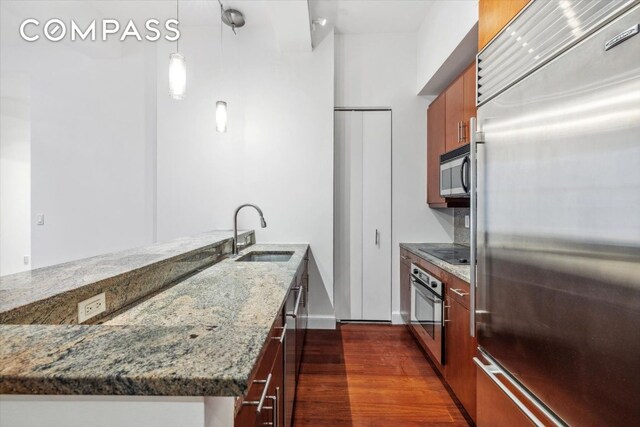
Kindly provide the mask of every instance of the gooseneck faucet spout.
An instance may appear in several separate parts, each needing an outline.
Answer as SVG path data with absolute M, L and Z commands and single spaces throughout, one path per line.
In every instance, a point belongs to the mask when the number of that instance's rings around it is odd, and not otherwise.
M 268 227 L 264 218 L 262 210 L 257 206 L 253 204 L 243 204 L 238 207 L 235 211 L 234 216 L 234 226 L 233 249 L 233 255 L 238 255 L 239 251 L 238 248 L 238 233 L 237 220 L 238 214 L 241 209 L 245 207 L 252 207 L 256 209 L 260 217 L 261 225 L 262 229 Z

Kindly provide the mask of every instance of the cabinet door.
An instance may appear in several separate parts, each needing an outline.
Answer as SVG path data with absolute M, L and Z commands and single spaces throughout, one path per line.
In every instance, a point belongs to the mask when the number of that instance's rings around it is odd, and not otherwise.
M 463 109 L 464 111 L 464 84 L 462 76 L 459 76 L 445 92 L 446 103 L 445 108 L 445 126 L 446 132 L 445 147 L 445 151 L 450 151 L 464 144 L 462 141 L 462 124 L 464 121 Z
M 477 370 L 477 388 L 478 406 L 476 423 L 478 427 L 531 427 L 535 425 L 498 386 L 478 367 Z
M 474 61 L 463 74 L 463 96 L 464 94 L 463 108 L 464 122 L 463 143 L 466 144 L 470 142 L 470 118 L 476 117 L 476 65 Z
M 405 323 L 410 324 L 411 296 L 410 266 L 409 261 L 402 258 L 402 257 L 406 256 L 402 253 L 405 251 L 401 251 L 400 274 L 400 309 L 402 318 Z
M 445 96 L 442 94 L 430 104 L 427 114 L 427 203 L 433 207 L 446 207 L 445 200 L 440 194 L 440 155 L 445 152 Z
M 478 42 L 480 50 L 512 19 L 517 15 L 520 10 L 527 4 L 529 0 L 479 0 Z
M 476 416 L 476 368 L 473 361 L 475 353 L 475 343 L 469 332 L 470 326 L 470 311 L 455 300 L 449 297 L 446 302 L 447 310 L 447 318 L 445 336 L 446 355 L 445 374 L 447 381 L 462 404 L 474 420 Z

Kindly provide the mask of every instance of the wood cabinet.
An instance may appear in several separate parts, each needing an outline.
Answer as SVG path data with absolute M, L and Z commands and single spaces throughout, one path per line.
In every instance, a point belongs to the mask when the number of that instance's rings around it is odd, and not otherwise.
M 470 298 L 469 285 L 470 284 L 450 274 L 446 284 L 445 320 L 446 318 L 445 344 L 447 359 L 445 370 L 445 377 L 456 395 L 472 418 L 476 419 L 476 368 L 472 358 L 475 356 L 477 345 L 476 339 L 470 335 Z
M 476 366 L 477 371 L 477 415 L 476 422 L 478 427 L 530 427 L 535 425 L 498 386 L 482 369 Z M 512 389 L 510 391 L 517 394 L 518 390 Z
M 528 0 L 479 0 L 478 45 L 479 50 L 483 49 L 493 37 L 498 34 L 503 27 L 516 16 L 521 9 L 530 1 Z
M 280 427 L 291 427 L 293 409 L 308 320 L 308 297 L 309 293 L 308 268 L 308 251 L 291 284 L 289 292 L 265 342 L 261 355 L 253 371 L 247 393 L 241 400 L 239 409 L 234 421 L 235 427 L 271 426 Z
M 473 338 L 469 335 L 470 319 L 470 311 L 453 298 L 448 297 L 446 301 L 446 311 L 447 321 L 445 333 L 446 338 L 445 345 L 446 351 L 445 378 L 458 398 L 472 418 L 476 419 L 476 370 L 473 360 L 476 347 Z
M 471 131 L 470 120 L 472 117 L 476 117 L 477 110 L 476 105 L 476 64 L 474 60 L 462 75 L 463 85 L 463 127 L 462 131 L 463 145 L 469 143 L 470 143 Z
M 446 106 L 445 124 L 446 132 L 445 151 L 451 151 L 470 142 L 470 118 L 475 117 L 476 111 L 476 74 L 475 61 L 467 67 L 467 69 L 445 90 Z
M 445 123 L 446 134 L 445 147 L 445 151 L 450 151 L 464 144 L 464 140 L 462 136 L 462 125 L 464 121 L 464 84 L 463 75 L 455 80 L 445 91 L 446 106 Z
M 283 316 L 280 312 L 271 330 L 263 349 L 263 353 L 254 369 L 251 379 L 251 384 L 245 396 L 242 400 L 240 409 L 234 421 L 235 427 L 246 427 L 270 425 L 284 427 L 282 415 L 284 409 L 282 395 L 284 387 L 284 362 L 282 333 L 284 333 Z
M 470 142 L 470 118 L 476 116 L 476 72 L 475 61 L 441 94 L 432 102 L 427 111 L 427 202 L 431 208 L 469 207 L 469 198 L 447 199 L 440 196 L 440 156 L 446 152 L 453 150 Z
M 430 104 L 427 113 L 427 203 L 432 207 L 447 207 L 446 200 L 440 196 L 440 155 L 446 151 L 445 144 L 445 95 L 443 93 Z

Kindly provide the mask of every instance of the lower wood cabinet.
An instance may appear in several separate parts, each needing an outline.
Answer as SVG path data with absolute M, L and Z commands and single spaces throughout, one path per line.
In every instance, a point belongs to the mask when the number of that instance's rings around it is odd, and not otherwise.
M 242 400 L 240 409 L 235 419 L 235 427 L 247 427 L 271 425 L 276 426 L 284 426 L 283 422 L 284 402 L 282 396 L 284 388 L 284 342 L 281 338 L 285 331 L 283 323 L 283 316 L 279 315 L 270 333 L 261 358 L 254 370 L 254 375 L 246 395 Z
M 263 353 L 253 370 L 250 387 L 245 397 L 239 400 L 240 407 L 234 421 L 235 427 L 251 427 L 258 426 L 291 427 L 297 385 L 307 328 L 309 287 L 308 278 L 308 253 L 294 278 L 287 296 L 263 347 Z
M 477 415 L 476 422 L 478 427 L 530 427 L 535 425 L 533 423 L 517 406 L 481 368 L 477 367 Z M 518 393 L 515 389 L 510 391 L 514 393 Z
M 476 347 L 475 341 L 470 335 L 470 311 L 459 302 L 451 297 L 447 297 L 446 302 L 445 314 L 446 318 L 445 335 L 446 360 L 445 367 L 445 378 L 452 389 L 471 417 L 476 419 L 476 368 L 473 362 Z

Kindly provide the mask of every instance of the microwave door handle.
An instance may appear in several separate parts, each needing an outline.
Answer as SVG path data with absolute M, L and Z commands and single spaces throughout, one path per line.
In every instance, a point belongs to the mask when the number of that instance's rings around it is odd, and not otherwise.
M 469 181 L 465 178 L 467 178 L 469 174 L 469 165 L 470 161 L 469 156 L 466 156 L 463 161 L 460 170 L 460 177 L 461 183 L 464 193 L 468 193 L 469 192 L 469 188 L 467 182 Z

